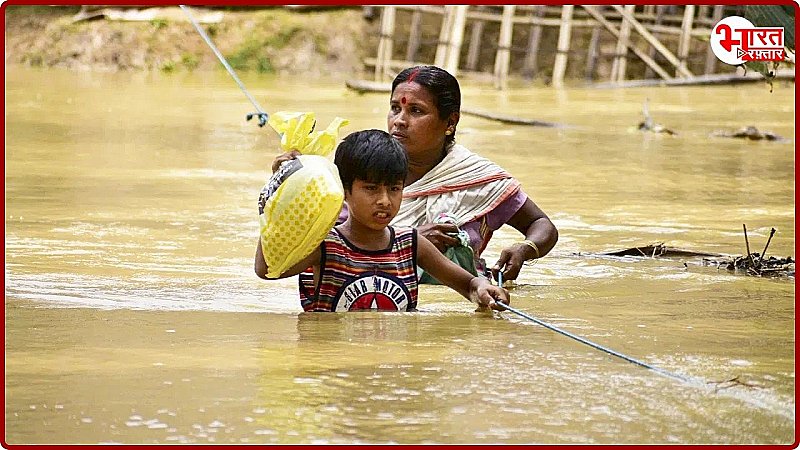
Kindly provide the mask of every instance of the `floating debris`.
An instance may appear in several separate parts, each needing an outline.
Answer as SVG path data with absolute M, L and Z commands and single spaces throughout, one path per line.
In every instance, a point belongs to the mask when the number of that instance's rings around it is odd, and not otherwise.
M 644 121 L 639 123 L 638 130 L 644 131 L 648 131 L 656 133 L 663 133 L 671 135 L 676 135 L 677 133 L 672 130 L 667 128 L 660 124 L 655 123 L 649 113 L 648 104 L 650 99 L 646 99 L 643 105 L 643 109 Z
M 788 140 L 770 131 L 760 131 L 753 125 L 744 127 L 732 132 L 730 131 L 719 130 L 712 133 L 712 136 L 718 137 L 735 138 L 751 140 L 782 141 Z
M 715 265 L 719 268 L 724 268 L 730 271 L 737 272 L 742 272 L 748 275 L 766 277 L 794 277 L 795 269 L 795 262 L 792 257 L 781 258 L 773 256 L 765 259 L 766 252 L 772 238 L 776 232 L 776 228 L 771 228 L 769 237 L 762 253 L 754 252 L 750 252 L 749 240 L 747 234 L 746 224 L 743 225 L 747 254 L 744 256 L 739 256 L 721 261 L 706 259 L 702 261 L 707 265 Z
M 716 257 L 724 255 L 714 253 L 700 252 L 685 250 L 666 246 L 664 242 L 642 246 L 629 248 L 623 250 L 601 253 L 603 256 L 637 256 L 650 258 L 663 257 L 667 258 L 674 257 Z

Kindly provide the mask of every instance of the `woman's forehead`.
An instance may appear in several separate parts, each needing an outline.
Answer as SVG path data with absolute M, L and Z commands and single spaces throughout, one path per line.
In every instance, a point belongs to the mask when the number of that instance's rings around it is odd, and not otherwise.
M 392 94 L 391 100 L 394 101 L 404 103 L 408 102 L 435 104 L 435 100 L 432 94 L 423 86 L 415 82 L 402 82 L 397 86 Z

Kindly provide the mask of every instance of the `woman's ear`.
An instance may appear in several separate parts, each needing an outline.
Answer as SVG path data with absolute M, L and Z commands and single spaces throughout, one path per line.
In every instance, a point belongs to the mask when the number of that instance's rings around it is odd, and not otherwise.
M 448 128 L 455 128 L 457 125 L 459 121 L 460 117 L 460 113 L 458 112 L 452 112 L 448 118 Z

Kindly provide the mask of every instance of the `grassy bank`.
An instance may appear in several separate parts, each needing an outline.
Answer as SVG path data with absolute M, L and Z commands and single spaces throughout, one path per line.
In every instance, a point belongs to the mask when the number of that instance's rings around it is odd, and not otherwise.
M 140 21 L 118 21 L 102 19 L 74 21 L 79 6 L 8 6 L 6 10 L 5 63 L 44 67 L 60 67 L 78 70 L 151 70 L 170 71 L 220 68 L 219 62 L 191 24 L 173 11 L 158 18 Z M 224 15 L 222 22 L 202 25 L 233 67 L 237 70 L 308 76 L 326 75 L 350 77 L 361 71 L 364 28 L 367 24 L 358 8 L 351 8 L 303 12 L 290 11 L 280 8 L 230 8 L 214 10 Z

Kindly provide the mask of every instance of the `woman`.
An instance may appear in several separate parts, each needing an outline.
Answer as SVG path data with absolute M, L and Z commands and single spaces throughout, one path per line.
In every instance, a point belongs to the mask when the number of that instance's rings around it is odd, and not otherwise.
M 519 182 L 501 168 L 454 142 L 460 115 L 461 96 L 458 81 L 443 69 L 433 66 L 420 66 L 405 69 L 393 80 L 387 131 L 402 144 L 408 156 L 409 172 L 406 178 L 401 209 L 392 224 L 415 227 L 442 252 L 467 243 L 472 252 L 477 272 L 484 272 L 483 262 L 480 258 L 494 231 L 507 223 L 524 235 L 523 240 L 503 249 L 497 262 L 491 269 L 494 278 L 501 270 L 505 280 L 516 279 L 525 261 L 541 258 L 555 246 L 558 238 L 558 231 L 546 214 L 520 189 Z M 283 161 L 296 157 L 296 151 L 278 156 L 273 163 L 274 172 Z M 466 242 L 461 240 L 466 232 Z

